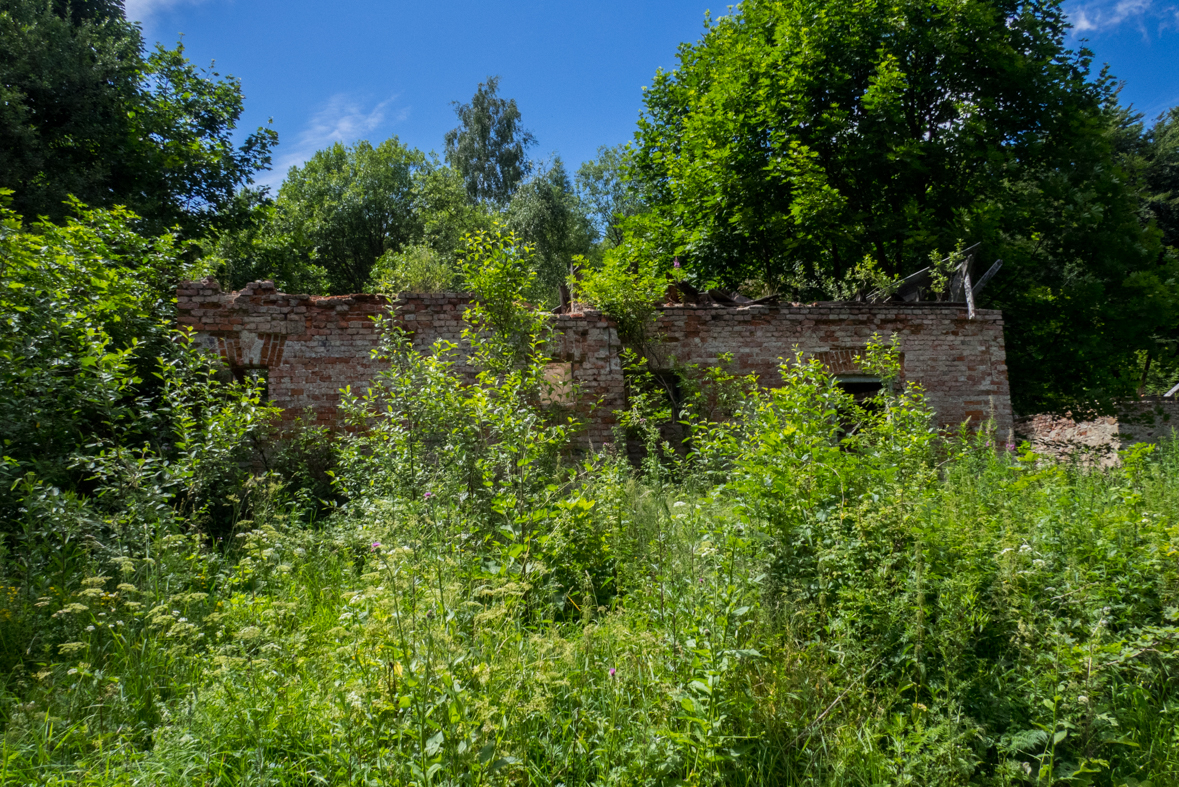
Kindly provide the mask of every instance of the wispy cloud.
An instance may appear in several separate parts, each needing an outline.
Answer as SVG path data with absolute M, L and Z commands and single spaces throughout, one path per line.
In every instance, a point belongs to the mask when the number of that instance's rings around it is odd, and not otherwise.
M 293 142 L 281 144 L 272 169 L 258 179 L 258 183 L 276 188 L 282 182 L 290 168 L 304 163 L 317 151 L 336 143 L 351 144 L 365 137 L 384 125 L 402 122 L 409 116 L 409 108 L 393 109 L 392 105 L 398 96 L 393 96 L 369 108 L 348 94 L 337 94 L 329 99 L 311 118 L 304 129 L 296 135 Z
M 125 15 L 128 20 L 146 23 L 158 12 L 167 10 L 180 5 L 203 3 L 203 0 L 125 0 Z
M 1125 25 L 1131 25 L 1148 38 L 1153 27 L 1156 35 L 1167 29 L 1179 26 L 1179 7 L 1173 4 L 1162 4 L 1153 0 L 1092 0 L 1070 4 L 1069 13 L 1074 35 L 1111 32 Z

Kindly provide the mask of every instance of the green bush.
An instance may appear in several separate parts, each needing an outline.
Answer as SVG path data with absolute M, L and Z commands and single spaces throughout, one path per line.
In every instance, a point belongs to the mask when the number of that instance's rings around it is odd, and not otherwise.
M 668 275 L 650 264 L 632 259 L 627 255 L 627 247 L 608 250 L 598 266 L 592 268 L 582 259 L 583 268 L 577 277 L 569 280 L 574 300 L 583 302 L 601 311 L 615 321 L 621 339 L 629 345 L 641 347 L 649 340 L 649 334 L 654 322 L 657 305 L 662 302 L 671 279 Z
M 458 273 L 445 256 L 426 245 L 410 245 L 397 252 L 387 252 L 376 261 L 372 274 L 372 290 L 388 294 L 407 293 L 434 293 L 458 290 Z

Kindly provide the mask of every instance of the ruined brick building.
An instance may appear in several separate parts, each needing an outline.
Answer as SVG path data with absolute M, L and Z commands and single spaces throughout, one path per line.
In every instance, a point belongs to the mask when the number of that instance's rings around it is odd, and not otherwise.
M 941 425 L 953 428 L 969 418 L 974 424 L 993 417 L 998 435 L 1006 435 L 1013 426 L 1000 311 L 978 310 L 971 318 L 966 304 L 926 302 L 877 304 L 839 302 L 808 304 L 759 304 L 730 309 L 686 304 L 659 308 L 655 332 L 661 339 L 658 364 L 714 366 L 722 354 L 732 354 L 732 371 L 757 373 L 762 384 L 774 385 L 780 363 L 798 350 L 818 358 L 851 389 L 870 389 L 875 380 L 856 367 L 854 360 L 876 333 L 883 338 L 895 336 L 900 350 L 903 383 L 921 383 Z M 267 377 L 269 399 L 293 419 L 310 408 L 321 423 L 334 423 L 342 387 L 361 392 L 381 367 L 369 354 L 378 342 L 373 316 L 389 314 L 412 334 L 414 345 L 425 352 L 439 338 L 459 343 L 467 297 L 460 294 L 405 295 L 395 301 L 375 295 L 321 297 L 280 293 L 271 282 L 254 282 L 238 292 L 223 292 L 214 279 L 182 284 L 178 291 L 178 323 L 193 330 L 200 344 L 216 352 L 239 374 L 252 370 Z M 581 438 L 596 446 L 611 440 L 615 410 L 626 406 L 619 337 L 612 323 L 600 313 L 587 312 L 555 315 L 554 373 L 576 384 L 580 399 L 571 405 L 583 414 L 587 427 Z

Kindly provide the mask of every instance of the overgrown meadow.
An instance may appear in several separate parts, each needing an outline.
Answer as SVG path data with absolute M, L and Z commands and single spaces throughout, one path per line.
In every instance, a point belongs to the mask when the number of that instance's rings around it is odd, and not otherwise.
M 0 608 L 0 779 L 4 784 L 181 785 L 733 784 L 750 785 L 1164 785 L 1178 782 L 1179 446 L 1127 451 L 1115 469 L 1092 470 L 993 444 L 986 430 L 938 435 L 919 387 L 908 385 L 856 402 L 815 363 L 787 357 L 773 389 L 716 369 L 684 369 L 683 447 L 662 441 L 669 409 L 641 361 L 631 364 L 632 405 L 618 437 L 645 447 L 637 467 L 622 450 L 576 451 L 577 420 L 545 395 L 547 321 L 518 298 L 531 284 L 524 251 L 502 234 L 470 239 L 465 275 L 479 302 L 468 314 L 475 376 L 459 372 L 460 348 L 443 345 L 422 356 L 390 325 L 379 352 L 388 368 L 369 390 L 349 392 L 346 429 L 333 434 L 309 424 L 281 435 L 259 389 L 230 381 L 167 326 L 167 288 L 143 265 L 119 267 L 129 249 L 117 215 L 100 213 L 32 236 L 9 221 L 2 232 L 8 281 L 1 362 L 5 412 L 28 416 L 6 426 Z M 887 380 L 898 372 L 885 336 L 861 360 Z M 134 322 L 137 340 L 118 338 Z

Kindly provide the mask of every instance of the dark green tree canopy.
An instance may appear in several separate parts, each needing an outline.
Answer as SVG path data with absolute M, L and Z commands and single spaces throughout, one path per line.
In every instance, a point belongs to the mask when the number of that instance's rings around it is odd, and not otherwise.
M 1063 49 L 1064 17 L 1056 3 L 1003 2 L 833 2 L 755 0 L 738 5 L 732 15 L 709 23 L 703 40 L 681 48 L 679 70 L 658 73 L 646 96 L 646 111 L 637 133 L 636 167 L 664 224 L 674 228 L 668 252 L 682 255 L 703 275 L 739 283 L 745 276 L 790 283 L 819 274 L 841 279 L 868 253 L 888 272 L 903 274 L 924 266 L 931 248 L 950 249 L 966 232 L 977 202 L 1001 189 L 1011 166 L 1044 160 L 1053 141 L 1069 141 L 1076 119 L 1098 112 L 1100 92 L 1085 80 L 1086 63 Z
M 450 263 L 457 264 L 459 254 L 465 247 L 464 237 L 468 234 L 490 230 L 493 223 L 493 213 L 484 206 L 469 199 L 462 176 L 456 169 L 440 162 L 432 153 L 425 165 L 415 172 L 413 207 L 422 224 L 423 242 Z
M 445 135 L 446 161 L 463 175 L 469 197 L 476 202 L 490 201 L 505 205 L 518 185 L 529 173 L 527 150 L 535 141 L 532 134 L 522 128 L 520 112 L 514 99 L 503 99 L 497 95 L 499 76 L 491 76 L 486 83 L 481 83 L 469 104 L 454 104 L 460 125 Z
M 152 239 L 135 232 L 136 217 L 124 209 L 90 210 L 75 203 L 75 214 L 59 224 L 24 220 L 8 208 L 9 192 L 0 189 L 0 283 L 0 443 L 6 456 L 0 467 L 0 511 L 11 498 L 11 487 L 20 474 L 33 469 L 44 478 L 67 487 L 81 483 L 87 474 L 76 462 L 78 454 L 100 447 L 112 427 L 113 414 L 136 414 L 145 428 L 136 433 L 138 443 L 158 441 L 159 413 L 150 410 L 148 392 L 158 389 L 158 358 L 175 357 L 178 348 L 172 330 L 174 292 L 184 267 L 180 248 L 171 234 Z M 110 391 L 112 368 L 125 363 L 132 389 Z
M 395 136 L 374 147 L 365 140 L 349 148 L 338 143 L 317 153 L 301 167 L 292 167 L 278 194 L 275 219 L 294 244 L 311 249 L 311 258 L 325 270 L 330 293 L 336 294 L 363 292 L 368 286 L 373 265 L 385 252 L 398 250 L 421 237 L 423 230 L 420 217 L 414 209 L 415 172 L 425 164 L 425 157 L 419 150 L 407 148 Z
M 1145 178 L 1147 189 L 1147 207 L 1162 233 L 1163 244 L 1179 251 L 1179 106 L 1160 116 L 1146 135 L 1145 166 Z
M 67 17 L 76 24 L 84 20 L 106 21 L 124 19 L 124 0 L 53 0 L 53 8 L 63 19 Z
M 317 293 L 392 292 L 412 281 L 417 286 L 428 280 L 451 289 L 457 286 L 457 256 L 466 234 L 492 228 L 493 214 L 486 206 L 470 202 L 461 175 L 455 169 L 402 144 L 394 137 L 375 147 L 364 141 L 350 148 L 338 145 L 318 153 L 304 166 L 291 169 L 275 200 L 257 190 L 240 191 L 232 210 L 241 217 L 203 242 L 204 260 L 225 286 L 237 289 L 254 280 L 271 279 L 283 291 Z
M 963 241 L 980 243 L 984 265 L 1002 257 L 1008 266 L 982 297 L 1007 313 L 1007 348 L 1016 407 L 1023 412 L 1066 407 L 1132 391 L 1134 356 L 1175 313 L 1172 274 L 1159 268 L 1158 237 L 1139 222 L 1137 184 L 1115 153 L 1110 80 L 1088 79 L 1088 54 L 1065 49 L 1067 22 L 1059 3 L 1018 0 L 836 0 L 748 0 L 708 26 L 701 41 L 681 47 L 677 71 L 658 73 L 645 99 L 632 170 L 653 210 L 629 222 L 629 233 L 669 263 L 676 254 L 694 276 L 738 286 L 751 280 L 800 298 L 831 297 L 866 258 L 884 275 L 902 276 L 928 265 L 931 253 L 946 253 Z
M 247 188 L 240 190 L 231 209 L 234 219 L 227 227 L 215 229 L 199 242 L 203 253 L 203 267 L 214 274 L 224 288 L 237 290 L 254 281 L 271 279 L 282 292 L 321 294 L 329 292 L 327 271 L 313 259 L 314 249 L 306 242 L 297 242 L 290 221 L 280 215 L 276 201 L 265 189 Z
M 12 0 L 0 7 L 0 150 L 0 185 L 14 190 L 13 208 L 30 220 L 42 215 L 58 222 L 70 213 L 65 201 L 69 194 L 95 206 L 127 205 L 141 216 L 151 232 L 178 225 L 190 236 L 202 233 L 232 202 L 236 191 L 268 164 L 277 135 L 265 127 L 249 135 L 239 148 L 231 139 L 244 105 L 239 82 L 195 68 L 183 55 L 183 48 L 159 48 L 145 57 L 140 31 L 123 18 L 121 4 L 112 0 Z

